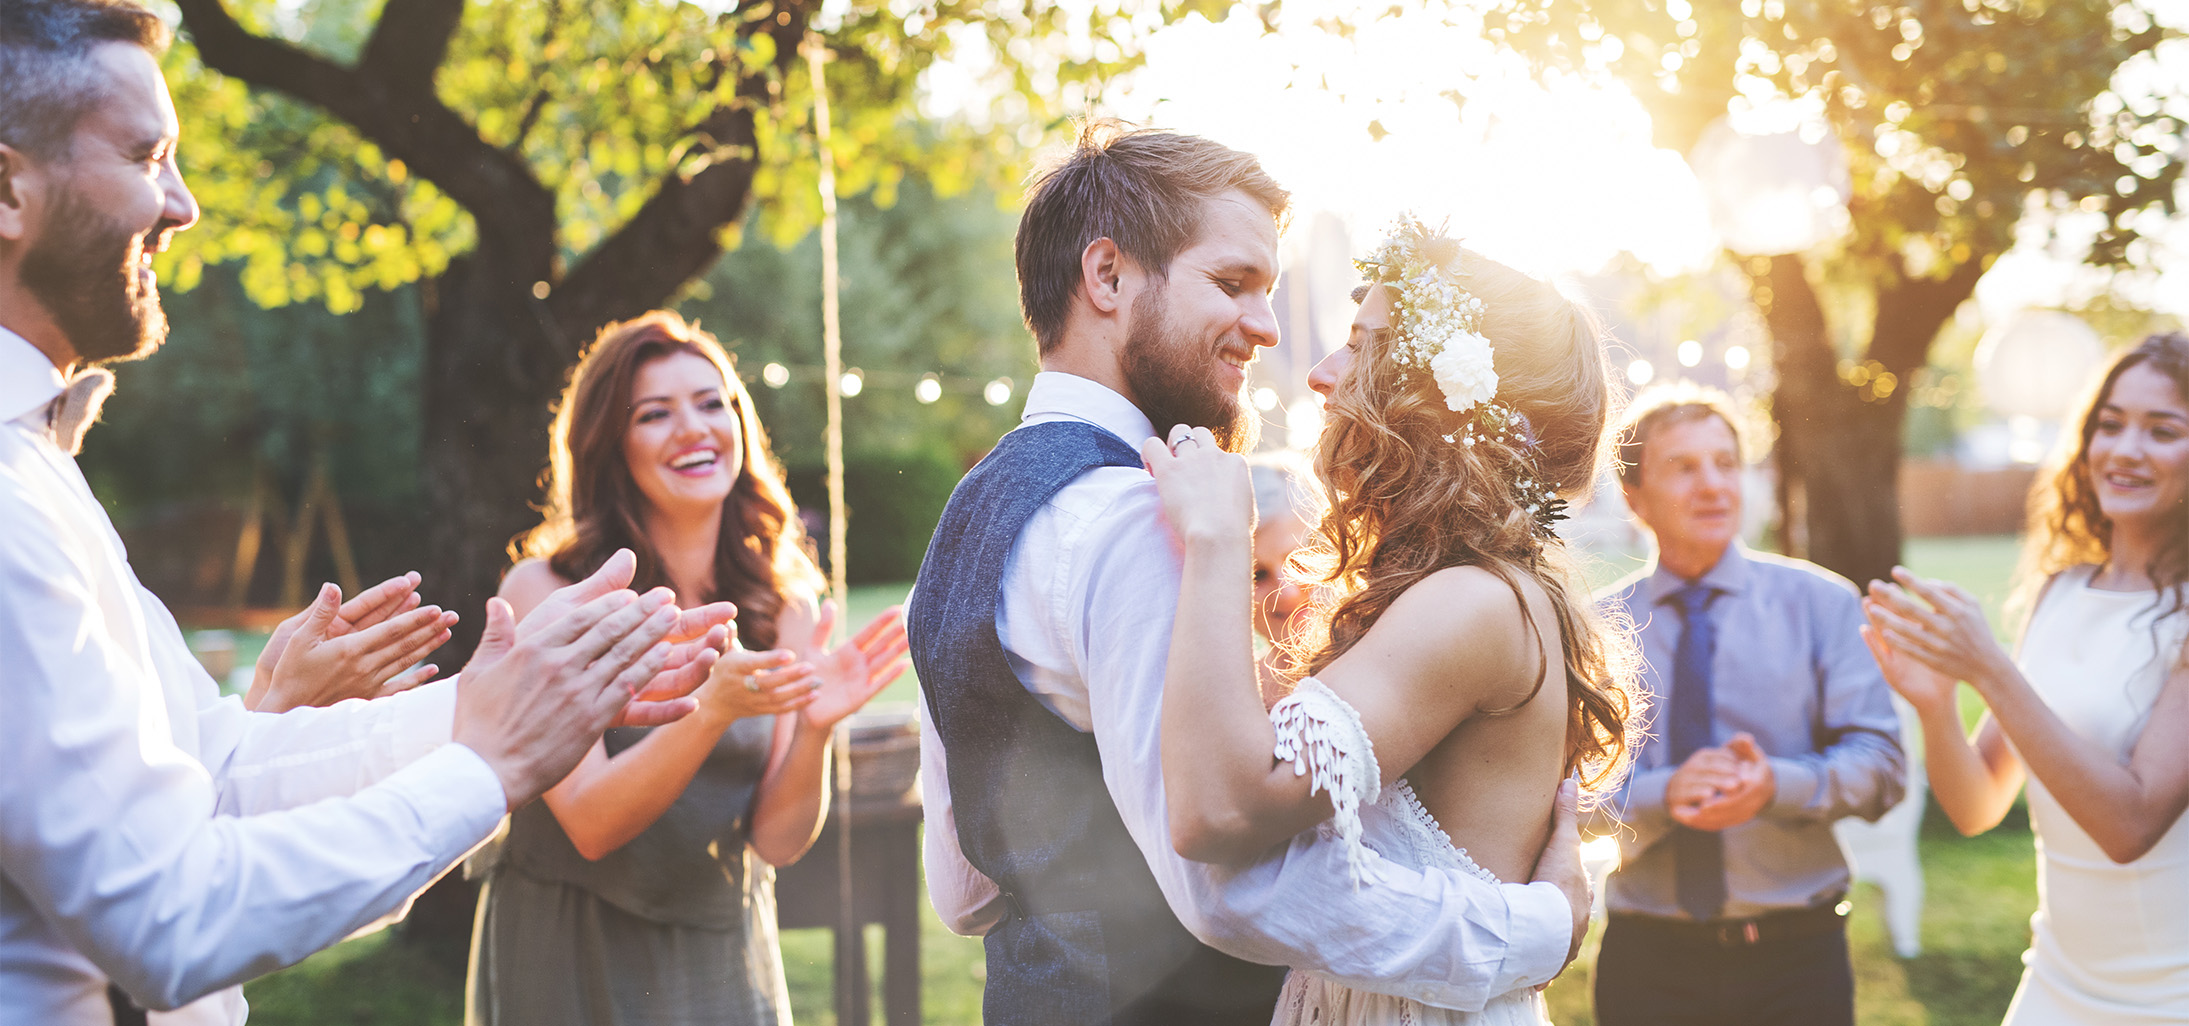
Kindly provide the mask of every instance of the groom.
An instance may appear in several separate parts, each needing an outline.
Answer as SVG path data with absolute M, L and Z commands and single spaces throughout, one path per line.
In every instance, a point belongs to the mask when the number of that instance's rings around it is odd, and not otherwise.
M 987 934 L 985 1021 L 995 1024 L 1268 1023 L 1285 966 L 1314 969 L 1354 987 L 1475 1010 L 1491 996 L 1553 978 L 1570 955 L 1589 908 L 1570 808 L 1563 810 L 1533 884 L 1497 886 L 1460 872 L 1416 872 L 1386 862 L 1376 883 L 1353 887 L 1341 845 L 1313 830 L 1245 865 L 1196 864 L 1176 854 L 1167 829 L 1159 753 L 1159 703 L 1181 568 L 1138 444 L 1177 423 L 1209 427 L 1227 448 L 1251 448 L 1256 425 L 1240 400 L 1250 361 L 1279 338 L 1268 296 L 1277 281 L 1277 237 L 1289 198 L 1252 157 L 1193 136 L 1092 124 L 1067 160 L 1036 182 L 1016 240 L 1022 304 L 1041 356 L 1022 421 L 955 490 L 919 575 L 907 627 L 926 698 L 923 750 L 930 890 L 938 911 L 956 931 Z

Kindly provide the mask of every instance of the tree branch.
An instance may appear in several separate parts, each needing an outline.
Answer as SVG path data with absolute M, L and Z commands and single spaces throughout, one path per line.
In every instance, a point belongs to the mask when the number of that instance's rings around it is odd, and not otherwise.
M 445 58 L 453 36 L 463 18 L 464 0 L 388 0 L 362 52 L 359 70 L 388 84 L 391 89 L 419 91 L 431 95 L 435 73 Z
M 1909 276 L 1903 268 L 1896 281 L 1878 288 L 1869 356 L 1903 380 L 1927 363 L 1929 350 L 1943 324 L 1969 296 L 1991 261 L 1991 254 L 1978 254 L 1956 266 L 1948 276 L 1938 279 Z
M 744 214 L 759 160 L 755 113 L 768 100 L 767 78 L 762 74 L 740 74 L 735 97 L 715 108 L 695 129 L 696 150 L 711 153 L 710 163 L 687 176 L 681 164 L 672 164 L 655 192 L 625 224 L 577 263 L 548 301 L 558 318 L 580 336 L 610 321 L 630 317 L 665 302 L 682 284 L 706 270 L 721 253 L 719 230 Z M 775 17 L 747 19 L 748 30 L 769 33 L 776 41 L 775 72 L 785 74 L 794 66 L 812 9 L 807 4 L 777 3 Z
M 481 248 L 496 252 L 496 262 L 523 285 L 549 278 L 554 267 L 556 227 L 554 198 L 522 159 L 485 142 L 475 129 L 437 99 L 429 88 L 406 88 L 380 74 L 345 68 L 279 40 L 254 35 L 236 22 L 220 0 L 176 0 L 202 61 L 210 68 L 260 88 L 270 89 L 325 109 L 434 184 L 471 213 L 479 229 Z M 430 0 L 390 0 L 389 11 L 417 8 Z M 396 45 L 384 20 L 372 37 Z M 420 41 L 437 54 L 445 54 L 446 39 Z

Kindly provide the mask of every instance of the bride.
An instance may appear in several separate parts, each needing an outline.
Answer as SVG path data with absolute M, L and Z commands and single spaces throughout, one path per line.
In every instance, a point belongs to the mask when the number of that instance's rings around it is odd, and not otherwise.
M 1612 397 L 1598 322 L 1554 290 L 1408 219 L 1361 267 L 1369 278 L 1346 346 L 1315 367 L 1309 383 L 1329 401 L 1316 467 L 1333 500 L 1302 562 L 1335 590 L 1318 605 L 1293 662 L 1306 673 L 1270 707 L 1257 689 L 1250 616 L 1252 499 L 1245 460 L 1220 451 L 1207 429 L 1175 429 L 1169 448 L 1151 439 L 1144 452 L 1183 550 L 1184 578 L 1162 700 L 1162 762 L 1171 836 L 1181 856 L 1205 862 L 1246 861 L 1305 828 L 1322 828 L 1354 844 L 1350 880 L 1331 880 L 1332 888 L 1384 886 L 1361 846 L 1403 866 L 1452 866 L 1497 882 L 1529 879 L 1565 778 L 1600 792 L 1622 765 L 1635 703 L 1630 642 L 1598 619 L 1552 526 L 1564 507 L 1560 493 L 1586 493 L 1598 475 Z M 1482 1010 L 1433 1009 L 1402 996 L 1364 992 L 1296 968 L 1285 982 L 1277 1024 L 1540 1024 L 1543 1002 L 1532 987 L 1493 997 Z

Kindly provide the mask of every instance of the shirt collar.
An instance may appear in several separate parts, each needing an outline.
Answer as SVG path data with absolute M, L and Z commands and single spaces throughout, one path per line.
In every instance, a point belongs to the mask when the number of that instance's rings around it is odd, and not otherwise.
M 1745 590 L 1753 574 L 1753 564 L 1746 553 L 1744 544 L 1737 540 L 1729 546 L 1716 564 L 1697 581 L 1719 592 L 1736 595 Z M 1666 601 L 1691 583 L 1657 564 L 1652 566 L 1646 585 L 1648 601 L 1652 605 Z
M 1064 372 L 1045 371 L 1037 373 L 1029 390 L 1022 416 L 1022 425 L 1057 417 L 1068 417 L 1092 423 L 1109 431 L 1135 447 L 1157 434 L 1146 414 L 1122 395 L 1094 380 Z
M 18 334 L 0 326 L 0 423 L 11 422 L 46 406 L 66 388 L 67 381 L 46 355 Z

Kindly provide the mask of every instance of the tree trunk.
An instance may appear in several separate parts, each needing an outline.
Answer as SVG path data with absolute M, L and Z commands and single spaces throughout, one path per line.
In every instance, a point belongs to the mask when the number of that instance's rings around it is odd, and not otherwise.
M 575 351 L 526 284 L 497 277 L 490 262 L 475 254 L 455 260 L 429 293 L 421 464 L 427 517 L 425 592 L 430 600 L 461 613 L 454 639 L 433 657 L 449 673 L 467 661 L 483 626 L 486 600 L 494 595 L 508 562 L 506 543 L 538 522 L 539 473 L 545 466 L 550 410 Z M 477 887 L 454 871 L 419 896 L 402 930 L 406 940 L 429 947 L 439 957 L 461 961 L 468 953 Z
M 1897 481 L 1905 391 L 1896 388 L 1882 401 L 1865 401 L 1874 393 L 1852 386 L 1844 376 L 1820 303 L 1799 256 L 1748 259 L 1751 296 L 1772 332 L 1778 382 L 1773 398 L 1773 416 L 1778 428 L 1775 450 L 1782 545 L 1787 554 L 1809 559 L 1859 582 L 1885 574 L 1899 560 L 1902 540 L 1898 516 Z
M 1778 378 L 1771 412 L 1779 430 L 1774 449 L 1783 547 L 1788 554 L 1808 559 L 1858 583 L 1887 578 L 1901 560 L 1903 544 L 1898 485 L 1909 378 L 1925 364 L 1935 335 L 1973 289 L 1989 258 L 1971 259 L 1935 281 L 1896 273 L 1880 286 L 1871 343 L 1864 358 L 1844 370 L 1818 299 L 1798 256 L 1745 259 L 1753 299 L 1772 333 Z

